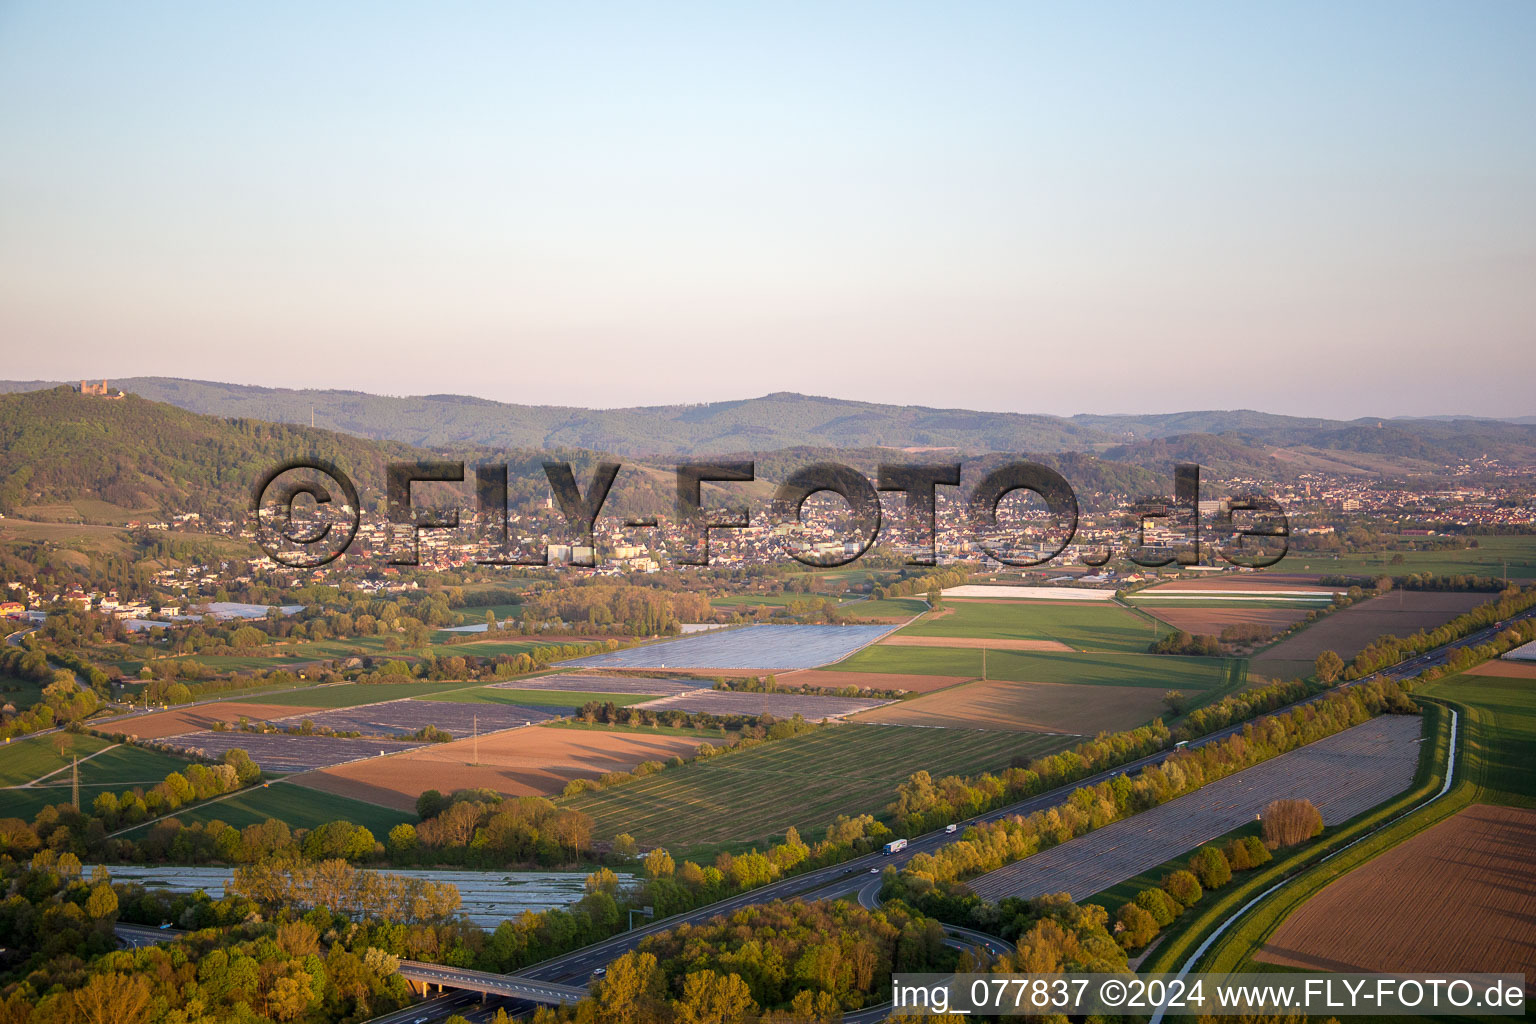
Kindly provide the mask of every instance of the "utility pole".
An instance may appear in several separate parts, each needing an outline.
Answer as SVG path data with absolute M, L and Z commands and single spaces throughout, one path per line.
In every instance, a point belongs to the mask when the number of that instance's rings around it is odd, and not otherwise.
M 988 648 L 983 647 L 981 651 L 982 655 L 982 670 L 981 675 L 982 681 L 987 681 L 987 654 Z
M 472 714 L 473 755 L 473 764 L 479 765 L 478 754 L 478 739 L 477 714 Z
M 78 766 L 78 756 L 76 755 L 73 760 L 72 765 L 72 803 L 75 810 L 79 812 L 80 806 Z

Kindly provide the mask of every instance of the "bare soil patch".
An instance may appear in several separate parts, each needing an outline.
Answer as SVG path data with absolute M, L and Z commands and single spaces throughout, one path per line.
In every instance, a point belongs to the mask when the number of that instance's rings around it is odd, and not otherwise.
M 210 729 L 215 722 L 234 723 L 244 716 L 252 720 L 271 720 L 326 710 L 316 707 L 237 702 L 221 702 L 206 705 L 162 712 L 103 724 L 102 731 L 112 733 L 122 733 L 142 739 L 156 739 Z
M 1529 679 L 1536 679 L 1536 663 L 1500 660 L 1491 660 L 1468 670 L 1466 674 L 1506 678 Z
M 1254 959 L 1303 969 L 1339 972 L 1508 972 L 1536 976 L 1536 946 L 1531 943 L 1531 921 L 1536 919 L 1536 862 L 1529 854 L 1536 846 L 1536 809 L 1473 805 L 1333 881 L 1284 920 Z
M 1254 624 L 1268 627 L 1278 633 L 1304 618 L 1309 609 L 1303 607 L 1291 608 L 1233 608 L 1171 607 L 1161 604 L 1150 604 L 1139 609 L 1178 629 L 1193 634 L 1219 635 L 1226 626 Z
M 961 676 L 852 672 L 815 669 L 808 669 L 776 674 L 777 680 L 783 685 L 828 689 L 841 689 L 847 687 L 865 688 L 879 690 L 902 690 L 921 693 L 928 693 L 969 681 L 973 677 Z
M 1332 650 L 1348 662 L 1377 637 L 1389 633 L 1403 638 L 1421 629 L 1432 629 L 1469 610 L 1492 599 L 1493 595 L 1480 593 L 1395 591 L 1357 604 L 1329 615 L 1290 638 L 1256 656 L 1255 663 L 1260 670 L 1268 661 L 1312 662 L 1322 651 Z
M 312 788 L 402 809 L 414 809 L 416 797 L 429 788 L 449 793 L 457 789 L 487 787 L 508 796 L 557 795 L 571 779 L 630 769 L 645 760 L 665 760 L 675 755 L 689 755 L 701 742 L 693 737 L 534 726 L 480 737 L 476 753 L 473 739 L 436 744 L 392 756 L 375 758 L 312 772 L 295 781 Z
M 1034 651 L 1072 651 L 1071 647 L 1058 641 L 1051 640 L 956 637 L 910 636 L 892 636 L 880 641 L 880 645 L 959 648 Z
M 974 682 L 947 691 L 893 704 L 858 715 L 853 721 L 861 723 L 940 727 L 993 731 L 1044 731 L 1088 735 L 1140 726 L 1166 711 L 1159 690 L 1147 687 L 1127 687 L 991 680 Z

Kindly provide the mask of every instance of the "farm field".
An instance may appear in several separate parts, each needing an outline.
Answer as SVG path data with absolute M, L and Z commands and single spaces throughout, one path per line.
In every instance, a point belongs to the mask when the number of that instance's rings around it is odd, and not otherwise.
M 807 669 L 777 675 L 778 681 L 784 685 L 836 690 L 849 687 L 927 693 L 969 681 L 973 677 L 902 673 L 856 672 L 816 669 Z
M 0 786 L 13 786 L 29 782 L 49 772 L 69 766 L 73 756 L 83 757 L 112 745 L 110 740 L 87 733 L 70 733 L 65 732 L 47 736 L 33 736 L 13 739 L 8 743 L 0 744 Z M 56 738 L 66 746 L 63 757 L 54 748 Z
M 1225 627 L 1235 625 L 1258 625 L 1266 627 L 1273 632 L 1280 632 L 1304 618 L 1309 609 L 1303 606 L 1271 607 L 1252 605 L 1237 606 L 1199 603 L 1148 602 L 1139 605 L 1146 613 L 1154 616 L 1174 629 L 1196 635 L 1200 634 L 1219 635 Z
M 650 695 L 642 693 L 614 693 L 515 688 L 516 683 L 481 686 L 420 698 L 426 702 L 457 702 L 490 705 L 515 705 L 544 709 L 549 712 L 570 711 L 594 700 L 624 706 L 646 701 Z
M 1032 586 L 1001 584 L 995 585 L 971 583 L 943 590 L 942 595 L 946 601 L 952 599 L 1017 600 L 1029 600 L 1059 602 L 1108 602 L 1114 599 L 1116 591 L 1078 587 Z
M 661 695 L 688 692 L 695 689 L 710 687 L 708 682 L 634 676 L 602 676 L 586 674 L 561 674 L 549 676 L 490 684 L 491 688 L 524 690 L 548 690 L 583 693 Z
M 643 844 L 664 845 L 675 854 L 702 845 L 759 843 L 794 826 L 811 840 L 839 814 L 881 813 L 894 797 L 896 785 L 915 771 L 926 768 L 935 778 L 1004 768 L 1015 756 L 1032 756 L 1060 749 L 1070 742 L 1060 737 L 1012 733 L 993 733 L 848 724 L 824 727 L 811 733 L 671 769 L 620 787 L 563 800 L 562 804 L 593 816 L 596 835 L 610 837 L 627 831 Z
M 1511 661 L 1496 659 L 1477 666 L 1467 671 L 1466 675 L 1532 680 L 1536 680 L 1536 663 L 1528 661 Z
M 342 709 L 333 709 L 305 714 L 291 714 L 275 722 L 282 727 L 294 727 L 307 720 L 317 728 L 326 727 L 339 732 L 357 731 L 368 737 L 394 737 L 403 739 L 430 724 L 457 737 L 467 736 L 477 729 L 482 733 L 539 723 L 554 716 L 548 708 L 527 707 L 508 702 L 467 702 L 463 700 L 403 698 L 396 700 Z M 499 694 L 512 695 L 512 691 L 495 691 Z M 470 691 L 458 691 L 454 697 Z
M 331 821 L 344 820 L 367 827 L 381 843 L 394 824 L 416 821 L 414 809 L 409 812 L 296 785 L 283 781 L 242 791 L 226 799 L 209 801 L 191 808 L 180 809 L 174 816 L 185 825 L 216 820 L 240 828 L 272 818 L 284 821 L 292 828 L 312 828 Z
M 1272 799 L 1310 798 L 1329 825 L 1348 820 L 1409 787 L 1417 769 L 1421 723 L 1420 717 L 1385 715 L 1206 785 L 1194 792 L 973 879 L 969 887 L 990 902 L 1010 896 L 1028 898 L 1062 890 L 1086 898 L 1249 822 Z
M 482 738 L 478 742 L 463 740 L 428 746 L 390 757 L 376 758 L 310 773 L 294 780 L 307 787 L 402 809 L 414 809 L 416 797 L 425 789 L 436 789 L 446 794 L 458 789 L 485 787 L 510 796 L 558 794 L 571 779 L 630 769 L 644 760 L 665 760 L 673 756 L 690 756 L 703 740 L 695 734 L 682 736 L 622 731 L 536 727 Z
M 720 716 L 754 716 L 768 714 L 785 719 L 800 715 L 812 723 L 840 717 L 880 706 L 883 700 L 811 695 L 696 690 L 689 693 L 661 697 L 636 706 L 655 711 L 679 710 L 692 713 L 699 712 Z
M 1072 683 L 1086 685 L 1135 686 L 1197 690 L 1239 685 L 1245 676 L 1245 662 L 1231 660 L 1139 654 L 991 651 L 986 653 L 986 678 L 1028 682 Z M 908 673 L 980 678 L 982 674 L 982 650 L 874 645 L 830 668 L 844 672 Z
M 1536 809 L 1472 805 L 1333 881 L 1290 914 L 1253 957 L 1258 961 L 1310 970 L 1374 972 L 1463 971 L 1508 972 L 1536 976 L 1536 947 L 1529 941 L 1536 910 L 1536 861 L 1527 854 L 1536 847 Z
M 81 804 L 86 808 L 103 791 L 119 792 L 137 787 L 149 788 L 160 783 L 168 774 L 187 767 L 187 760 L 128 745 L 119 745 L 103 748 L 88 760 L 82 760 L 79 765 Z M 36 786 L 0 791 L 0 816 L 30 819 L 46 806 L 69 803 L 72 795 L 71 774 L 67 767 Z
M 891 620 L 905 620 L 929 610 L 925 600 L 919 598 L 907 597 L 875 600 L 849 601 L 839 606 L 839 611 L 856 618 L 869 618 Z
M 989 680 L 973 682 L 942 692 L 879 707 L 856 717 L 858 723 L 939 727 L 993 731 L 1045 731 L 1084 735 L 1134 728 L 1167 713 L 1161 692 L 1153 689 Z
M 1310 673 L 1316 657 L 1325 650 L 1332 650 L 1347 662 L 1378 636 L 1388 633 L 1404 638 L 1421 629 L 1432 629 L 1496 597 L 1492 594 L 1397 590 L 1333 613 L 1254 657 L 1254 669 L 1266 675 L 1304 675 Z
M 564 663 L 567 667 L 616 668 L 728 669 L 770 671 L 817 667 L 845 656 L 888 633 L 890 626 L 758 625 L 733 630 L 712 632 L 572 660 Z
M 1470 733 L 1464 760 L 1470 762 L 1466 775 L 1480 787 L 1476 799 L 1482 803 L 1536 808 L 1536 738 L 1536 685 L 1526 679 L 1463 673 L 1432 682 L 1417 691 L 1429 696 L 1440 697 L 1467 705 L 1477 720 L 1475 732 Z
M 883 640 L 887 645 L 898 638 L 972 639 L 992 641 L 1031 641 L 1051 643 L 1081 650 L 1141 653 L 1162 633 L 1152 621 L 1116 604 L 1101 602 L 1037 602 L 1016 601 L 948 601 L 941 610 Z
M 951 637 L 939 636 L 895 635 L 880 641 L 881 646 L 976 649 L 1033 651 L 1071 651 L 1071 647 L 1059 641 L 1038 639 Z
M 1303 595 L 1313 592 L 1324 591 L 1333 593 L 1346 591 L 1347 587 L 1319 583 L 1314 575 L 1262 571 L 1260 572 L 1211 576 L 1183 577 L 1162 582 L 1138 592 L 1131 597 L 1159 596 L 1184 592 L 1200 593 L 1214 591 L 1230 592 L 1234 597 L 1277 592 L 1282 596 L 1287 592 Z
M 299 706 L 318 709 L 329 708 L 342 708 L 409 697 L 429 697 L 436 694 L 446 694 L 473 687 L 479 684 L 458 681 L 449 682 L 357 683 L 346 683 L 313 687 L 264 696 L 262 702 L 267 704 Z
M 179 734 L 210 729 L 214 722 L 237 723 L 242 717 L 257 721 L 321 710 L 313 706 L 227 701 L 148 714 L 130 716 L 123 719 L 101 723 L 95 727 L 108 734 L 122 734 L 143 739 L 158 739 Z
M 382 754 L 422 746 L 420 741 L 403 742 L 375 739 L 252 733 L 238 731 L 220 732 L 207 731 L 183 734 L 160 741 L 173 749 L 218 760 L 230 749 L 243 748 L 264 771 L 282 773 L 307 771 Z
M 1401 552 L 1384 552 L 1335 556 L 1317 552 L 1295 552 L 1289 554 L 1275 567 L 1288 573 L 1305 572 L 1325 574 L 1345 573 L 1406 575 L 1411 573 L 1464 574 L 1498 577 L 1504 576 L 1506 559 L 1509 578 L 1536 579 L 1536 536 L 1478 536 L 1478 548 L 1451 551 Z M 1402 556 L 1402 564 L 1391 564 L 1397 554 Z

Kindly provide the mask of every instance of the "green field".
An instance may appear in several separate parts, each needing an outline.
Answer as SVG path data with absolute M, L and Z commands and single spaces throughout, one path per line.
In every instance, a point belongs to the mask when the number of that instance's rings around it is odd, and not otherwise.
M 1054 640 L 1078 650 L 1141 653 L 1167 630 L 1162 625 L 1117 605 L 1108 603 L 976 602 L 946 602 L 944 615 L 927 618 L 901 630 L 901 635 L 993 639 Z
M 1292 552 L 1272 569 L 1276 572 L 1348 573 L 1402 575 L 1426 572 L 1437 574 L 1469 574 L 1498 577 L 1504 575 L 1506 558 L 1509 577 L 1520 579 L 1536 578 L 1536 536 L 1479 536 L 1477 548 L 1454 551 L 1397 552 L 1333 555 L 1315 552 Z M 1392 559 L 1400 553 L 1403 559 L 1402 564 L 1392 564 Z
M 0 675 L 0 705 L 9 704 L 20 710 L 24 710 L 41 701 L 41 692 L 43 684 L 30 680 L 15 677 Z
M 792 825 L 812 839 L 839 814 L 882 813 L 895 794 L 895 786 L 916 770 L 927 769 L 935 777 L 1004 768 L 1013 757 L 1034 755 L 1063 747 L 1067 741 L 1060 737 L 1015 733 L 985 733 L 932 728 L 843 725 L 824 727 L 804 735 L 664 771 L 629 784 L 560 801 L 593 817 L 597 835 L 610 837 L 627 831 L 643 844 L 663 845 L 677 853 L 704 845 L 746 846 L 781 835 Z
M 383 841 L 389 829 L 401 822 L 415 822 L 416 816 L 380 806 L 287 783 L 275 783 L 240 793 L 227 799 L 209 802 L 190 809 L 179 810 L 175 817 L 184 824 L 217 820 L 240 828 L 272 818 L 283 820 L 294 828 L 311 828 L 334 820 L 345 820 L 368 827 L 379 841 Z
M 999 680 L 1155 687 L 1197 690 L 1241 685 L 1246 675 L 1246 661 L 1237 660 L 1116 653 L 1045 652 L 992 650 L 986 652 L 986 677 Z M 979 649 L 883 646 L 869 646 L 830 668 L 847 671 L 981 677 L 983 652 Z
M 1460 674 L 1424 686 L 1416 692 L 1455 703 L 1471 721 L 1462 746 L 1462 766 L 1465 782 L 1476 786 L 1475 802 L 1536 808 L 1536 680 Z
M 111 745 L 111 741 L 88 733 L 80 734 L 61 732 L 48 736 L 36 736 L 13 739 L 0 746 L 0 785 L 13 786 L 29 782 L 47 773 L 70 765 L 72 755 L 82 757 Z M 66 744 L 66 755 L 62 757 L 53 749 L 56 738 Z M 10 816 L 0 806 L 0 817 Z M 0 795 L 0 805 L 8 798 Z
M 928 610 L 928 606 L 925 600 L 917 598 L 887 598 L 880 600 L 868 600 L 847 602 L 838 606 L 838 610 L 843 614 L 857 618 L 865 617 L 888 618 L 909 617 L 920 614 Z
M 525 706 L 576 708 L 589 702 L 613 703 L 617 706 L 625 706 L 655 699 L 655 695 L 637 694 L 619 694 L 545 690 L 522 690 L 480 686 L 429 695 L 423 699 L 486 704 L 513 704 Z

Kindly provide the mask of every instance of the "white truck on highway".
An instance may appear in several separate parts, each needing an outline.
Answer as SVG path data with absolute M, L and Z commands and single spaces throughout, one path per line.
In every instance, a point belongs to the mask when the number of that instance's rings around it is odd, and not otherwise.
M 900 851 L 906 848 L 908 844 L 908 840 L 903 838 L 886 843 L 883 848 L 883 855 L 890 855 Z

